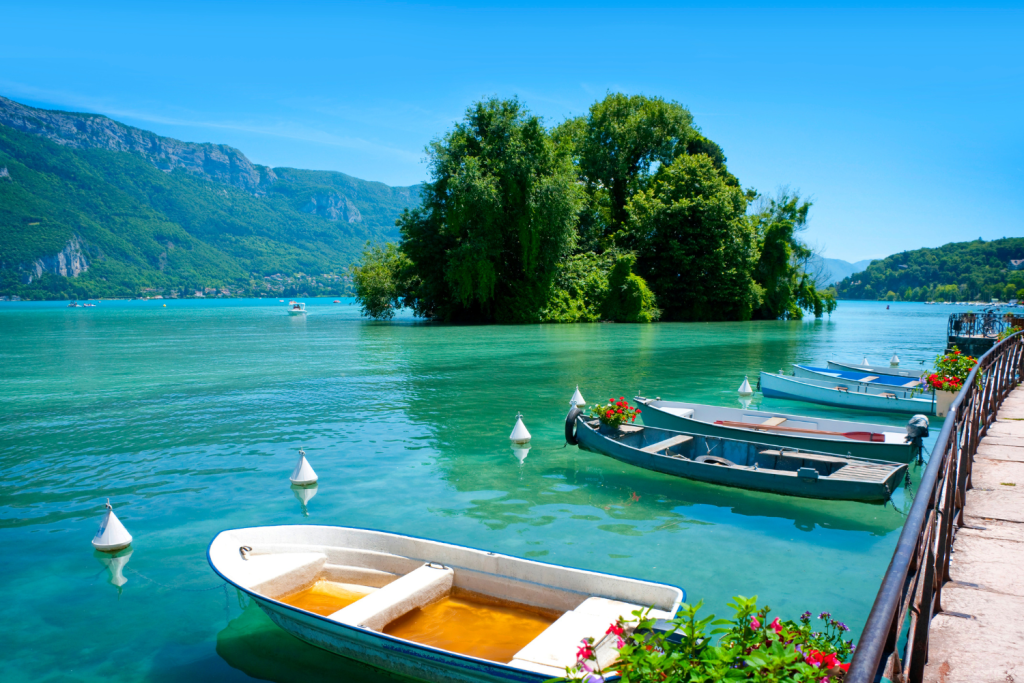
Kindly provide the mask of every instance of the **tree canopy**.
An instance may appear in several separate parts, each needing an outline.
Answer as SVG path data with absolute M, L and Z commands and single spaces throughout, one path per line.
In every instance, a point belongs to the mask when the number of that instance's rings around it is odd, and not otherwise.
M 422 187 L 420 207 L 404 212 L 398 223 L 403 238 L 397 251 L 375 246 L 365 252 L 363 265 L 354 271 L 357 293 L 368 315 L 387 319 L 395 306 L 409 306 L 421 317 L 452 322 L 556 322 L 686 320 L 742 320 L 757 318 L 799 317 L 805 309 L 819 316 L 834 309 L 834 299 L 817 291 L 805 265 L 811 252 L 797 237 L 807 220 L 811 204 L 788 192 L 762 202 L 753 214 L 747 211 L 757 192 L 743 189 L 728 169 L 722 148 L 702 134 L 683 105 L 658 98 L 613 93 L 593 105 L 585 116 L 570 119 L 550 130 L 518 100 L 489 99 L 473 104 L 451 131 L 428 145 L 430 180 Z

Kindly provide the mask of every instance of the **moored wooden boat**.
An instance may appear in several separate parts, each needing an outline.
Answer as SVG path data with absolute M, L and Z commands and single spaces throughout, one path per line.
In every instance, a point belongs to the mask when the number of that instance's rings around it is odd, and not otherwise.
M 934 414 L 935 410 L 934 392 L 930 390 L 885 388 L 876 386 L 864 385 L 849 386 L 841 382 L 814 380 L 761 372 L 760 383 L 762 395 L 767 398 L 781 398 L 877 412 L 886 412 Z
M 902 377 L 892 375 L 878 374 L 863 370 L 847 370 L 835 368 L 823 368 L 809 365 L 793 364 L 794 370 L 793 374 L 795 377 L 843 384 L 847 386 L 854 384 L 865 386 L 883 387 L 884 391 L 892 388 L 909 389 L 923 388 L 926 384 L 918 378 Z
M 617 431 L 600 432 L 599 421 L 576 414 L 575 418 L 575 438 L 580 448 L 600 453 L 632 465 L 696 481 L 800 497 L 873 502 L 886 501 L 902 480 L 908 466 L 903 464 L 840 456 L 801 450 L 789 450 L 762 444 L 632 425 L 620 427 Z
M 536 683 L 565 675 L 565 667 L 574 665 L 581 638 L 594 637 L 599 662 L 612 663 L 616 655 L 613 639 L 604 637 L 609 625 L 620 617 L 635 622 L 633 611 L 653 606 L 652 618 L 671 618 L 685 597 L 683 591 L 671 586 L 564 567 L 419 538 L 359 528 L 305 525 L 260 527 L 224 531 L 212 539 L 207 560 L 220 577 L 252 597 L 276 624 L 295 636 L 318 647 L 401 675 L 436 682 L 517 681 Z
M 919 378 L 924 374 L 925 370 L 921 367 L 916 369 L 887 366 L 862 365 L 829 360 L 826 367 L 842 370 L 866 372 L 876 375 L 882 375 L 900 377 L 915 378 Z
M 916 454 L 916 449 L 905 433 L 887 425 L 862 423 L 765 411 L 723 407 L 639 397 L 634 400 L 643 407 L 641 418 L 645 425 L 670 430 L 741 440 L 752 440 L 782 448 L 807 450 L 893 462 L 909 462 Z M 864 433 L 882 436 L 849 438 L 841 435 Z M 781 428 L 790 427 L 806 431 L 792 432 Z M 735 423 L 746 423 L 750 426 L 740 426 Z

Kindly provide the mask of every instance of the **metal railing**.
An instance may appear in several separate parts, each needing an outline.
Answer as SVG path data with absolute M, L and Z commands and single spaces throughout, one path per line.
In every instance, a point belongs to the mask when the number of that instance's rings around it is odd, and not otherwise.
M 966 493 L 971 487 L 973 457 L 1003 401 L 1021 379 L 1024 366 L 1024 333 L 1018 332 L 997 344 L 980 358 L 951 407 L 934 447 L 892 558 L 873 605 L 846 678 L 846 683 L 873 683 L 881 675 L 896 683 L 920 683 L 928 656 L 929 632 L 932 617 L 943 612 L 942 588 L 949 579 L 950 553 L 956 530 L 965 526 L 963 514 Z M 898 649 L 904 638 L 903 655 Z
M 1024 328 L 1024 318 L 1014 313 L 1001 313 L 989 311 L 980 313 L 956 313 L 950 314 L 947 327 L 947 338 L 960 337 L 997 338 L 1003 331 L 1015 326 Z

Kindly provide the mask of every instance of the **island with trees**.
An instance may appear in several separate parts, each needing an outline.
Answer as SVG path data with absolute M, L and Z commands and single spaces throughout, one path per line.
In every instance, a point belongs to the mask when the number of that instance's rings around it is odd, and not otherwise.
M 819 317 L 836 309 L 835 290 L 818 288 L 807 264 L 813 253 L 798 237 L 807 224 L 810 202 L 784 190 L 769 198 L 743 186 L 727 167 L 723 148 L 702 134 L 686 107 L 660 98 L 613 93 L 592 105 L 587 113 L 549 128 L 518 99 L 488 99 L 474 103 L 451 130 L 427 146 L 430 179 L 420 189 L 420 205 L 401 213 L 399 243 L 369 243 L 353 273 L 355 292 L 366 316 L 388 320 L 401 307 L 429 320 L 460 323 L 715 321 Z

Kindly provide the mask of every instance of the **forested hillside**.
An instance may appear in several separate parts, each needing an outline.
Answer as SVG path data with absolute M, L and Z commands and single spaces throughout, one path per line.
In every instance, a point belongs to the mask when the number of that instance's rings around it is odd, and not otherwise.
M 937 248 L 926 248 L 899 253 L 873 263 L 864 271 L 849 276 L 836 285 L 840 298 L 921 301 L 1008 300 L 1012 298 L 1024 298 L 1024 270 L 1013 270 L 1009 261 L 1024 259 L 1024 238 L 1006 238 L 987 242 L 982 240 L 946 244 Z
M 37 110 L 0 98 L 0 294 L 25 298 L 83 298 L 103 296 L 192 295 L 197 290 L 235 295 L 340 293 L 346 288 L 346 270 L 369 241 L 396 239 L 395 221 L 403 209 L 418 202 L 418 188 L 394 188 L 339 173 L 253 166 L 239 151 L 228 147 L 185 143 L 124 126 L 104 117 Z

